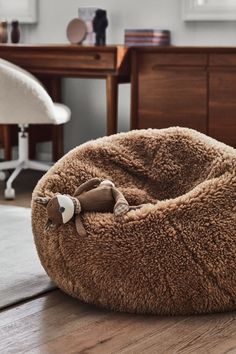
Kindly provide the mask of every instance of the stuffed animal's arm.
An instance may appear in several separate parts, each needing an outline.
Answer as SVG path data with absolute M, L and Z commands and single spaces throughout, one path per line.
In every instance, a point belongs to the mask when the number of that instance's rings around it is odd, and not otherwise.
M 74 196 L 77 196 L 83 193 L 84 192 L 96 187 L 97 186 L 101 183 L 102 180 L 98 178 L 93 178 L 89 180 L 80 185 L 75 191 L 74 194 Z
M 79 214 L 77 216 L 76 214 L 75 222 L 76 230 L 79 235 L 83 237 L 87 235 L 85 234 L 87 234 L 82 222 L 81 217 Z
M 116 203 L 119 202 L 123 202 L 128 204 L 128 203 L 124 196 L 117 188 L 113 187 L 112 190 L 113 196 Z
M 127 213 L 129 210 L 129 206 L 128 202 L 125 198 L 123 194 L 117 189 L 114 187 L 113 186 L 112 191 L 115 202 L 114 210 L 114 214 L 117 216 Z

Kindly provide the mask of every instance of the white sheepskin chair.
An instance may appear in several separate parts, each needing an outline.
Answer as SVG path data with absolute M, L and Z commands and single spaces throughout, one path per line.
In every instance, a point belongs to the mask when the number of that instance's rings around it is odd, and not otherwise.
M 29 169 L 47 171 L 51 165 L 36 161 L 29 160 L 28 135 L 26 130 L 29 124 L 53 124 L 58 125 L 66 123 L 70 120 L 71 113 L 69 108 L 62 104 L 54 103 L 40 82 L 32 75 L 26 71 L 15 65 L 0 58 L 0 124 L 17 124 L 20 129 L 18 136 L 19 137 L 18 150 L 18 160 L 0 162 L 0 171 L 14 169 L 6 184 L 5 195 L 6 199 L 15 199 L 15 191 L 12 187 L 13 182 L 22 169 Z

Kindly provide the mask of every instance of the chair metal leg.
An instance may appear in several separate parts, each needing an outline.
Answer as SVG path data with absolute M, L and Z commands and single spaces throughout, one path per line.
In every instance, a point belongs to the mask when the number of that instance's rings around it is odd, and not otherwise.
M 14 199 L 15 197 L 15 191 L 12 187 L 12 184 L 15 179 L 24 167 L 24 162 L 21 162 L 16 168 L 11 175 L 7 181 L 6 186 L 6 190 L 5 188 L 4 194 L 6 199 Z
M 50 165 L 46 164 L 36 161 L 28 160 L 26 164 L 27 166 L 27 168 L 35 170 L 44 171 L 48 171 L 50 167 Z
M 12 169 L 16 168 L 19 164 L 19 160 L 12 160 L 14 161 L 10 161 L 0 162 L 0 170 L 5 170 Z
M 12 161 L 0 162 L 0 172 L 8 169 L 15 169 L 9 178 L 6 183 L 6 188 L 4 193 L 6 199 L 15 199 L 15 191 L 12 187 L 13 182 L 20 172 L 24 169 L 30 169 L 42 171 L 48 171 L 50 167 L 50 164 L 42 163 L 43 162 L 29 160 L 28 147 L 28 134 L 25 126 L 21 126 L 19 134 L 19 141 L 18 148 L 19 146 L 18 160 Z M 2 179 L 1 176 L 1 172 L 0 175 L 0 179 Z M 2 172 L 2 176 L 4 173 Z

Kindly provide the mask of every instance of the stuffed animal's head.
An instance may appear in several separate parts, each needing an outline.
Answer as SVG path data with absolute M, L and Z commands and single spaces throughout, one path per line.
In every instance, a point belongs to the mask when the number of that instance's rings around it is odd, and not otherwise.
M 36 202 L 41 204 L 45 206 L 46 207 L 48 219 L 46 224 L 45 229 L 48 229 L 52 227 L 57 227 L 70 221 L 74 215 L 75 211 L 75 203 L 72 197 L 65 195 L 59 194 L 51 198 L 47 197 L 43 198 L 39 197 L 35 199 Z

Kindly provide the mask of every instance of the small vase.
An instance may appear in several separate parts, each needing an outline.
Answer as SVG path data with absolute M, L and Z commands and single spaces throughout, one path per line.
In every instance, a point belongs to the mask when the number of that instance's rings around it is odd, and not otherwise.
M 0 43 L 7 43 L 8 39 L 8 33 L 7 28 L 8 24 L 7 21 L 3 21 L 1 22 L 0 23 Z
M 11 33 L 11 42 L 14 43 L 19 43 L 20 39 L 20 34 L 19 21 L 14 20 L 13 22 L 12 20 L 11 26 L 12 24 Z

